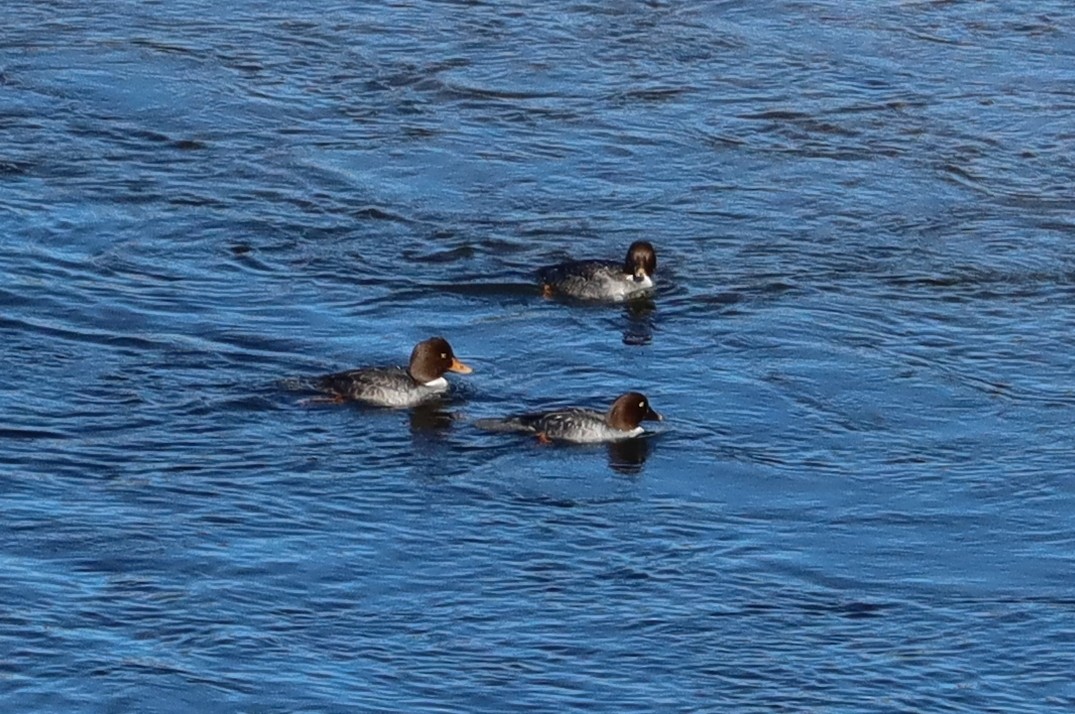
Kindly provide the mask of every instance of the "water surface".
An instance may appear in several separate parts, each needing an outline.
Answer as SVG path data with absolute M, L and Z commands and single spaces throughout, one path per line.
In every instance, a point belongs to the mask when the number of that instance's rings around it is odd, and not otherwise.
M 0 566 L 0 692 L 10 711 L 1069 711 L 1075 703 L 1075 483 L 1071 434 L 1075 404 L 1075 193 L 1075 17 L 1066 3 L 828 2 L 354 3 L 58 2 L 7 2 L 0 38 Z M 437 408 L 398 412 L 306 403 L 294 380 L 365 363 L 401 363 L 416 341 L 440 333 L 474 369 Z M 554 448 L 473 429 L 473 419 L 554 404 L 606 405 L 627 389 L 642 389 L 668 420 L 646 439 L 622 448 Z M 573 306 L 540 298 L 533 269 L 570 256 L 618 258 L 638 238 L 658 246 L 660 289 L 651 301 L 625 306 Z

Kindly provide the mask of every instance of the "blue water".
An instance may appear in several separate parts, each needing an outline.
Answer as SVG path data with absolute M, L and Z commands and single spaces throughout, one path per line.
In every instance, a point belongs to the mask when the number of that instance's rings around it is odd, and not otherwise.
M 4 712 L 587 711 L 1071 711 L 1075 706 L 1075 252 L 1075 14 L 1067 2 L 346 2 L 14 2 L 4 3 L 0 37 L 0 692 Z M 397 412 L 311 403 L 293 385 L 306 376 L 372 363 L 402 363 L 417 340 L 443 333 L 474 371 L 436 408 Z M 474 429 L 473 419 L 557 404 L 605 405 L 627 389 L 641 389 L 667 418 L 649 437 L 622 447 L 551 447 Z M 569 257 L 619 257 L 636 238 L 657 245 L 659 289 L 651 302 L 619 307 L 578 307 L 540 298 L 533 269 Z

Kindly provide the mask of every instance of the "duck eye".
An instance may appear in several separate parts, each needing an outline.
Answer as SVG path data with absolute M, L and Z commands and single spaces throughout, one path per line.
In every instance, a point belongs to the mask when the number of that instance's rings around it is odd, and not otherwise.
M 641 408 L 645 408 L 646 404 L 645 401 L 643 401 L 639 403 L 639 407 Z
M 447 359 L 447 354 L 445 353 L 441 353 L 440 357 L 443 359 Z

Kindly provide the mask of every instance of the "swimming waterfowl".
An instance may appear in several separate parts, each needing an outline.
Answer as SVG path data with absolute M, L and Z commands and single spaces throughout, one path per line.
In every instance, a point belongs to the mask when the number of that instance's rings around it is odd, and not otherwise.
M 596 443 L 622 440 L 638 436 L 644 432 L 640 422 L 644 420 L 663 420 L 662 416 L 652 409 L 648 400 L 642 393 L 632 391 L 618 397 L 606 412 L 591 409 L 575 407 L 557 410 L 512 415 L 503 418 L 481 419 L 474 422 L 477 427 L 491 431 L 535 434 L 541 442 L 564 441 L 579 443 Z
M 413 406 L 433 399 L 447 391 L 450 383 L 443 376 L 448 372 L 470 374 L 473 370 L 456 358 L 448 341 L 442 337 L 434 337 L 418 343 L 413 350 L 407 367 L 366 367 L 322 376 L 315 380 L 315 387 L 332 395 L 338 401 L 352 400 L 374 405 L 399 408 Z
M 541 268 L 537 273 L 543 287 L 543 294 L 548 297 L 558 294 L 578 299 L 600 301 L 621 301 L 638 296 L 653 288 L 657 261 L 654 247 L 648 241 L 636 241 L 630 245 L 624 261 L 584 260 L 567 262 Z

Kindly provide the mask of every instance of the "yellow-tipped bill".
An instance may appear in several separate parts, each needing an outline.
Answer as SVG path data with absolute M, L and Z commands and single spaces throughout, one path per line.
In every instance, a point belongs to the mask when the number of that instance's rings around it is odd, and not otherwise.
M 451 364 L 448 368 L 449 371 L 464 374 L 472 373 L 473 369 L 463 363 L 453 356 Z

